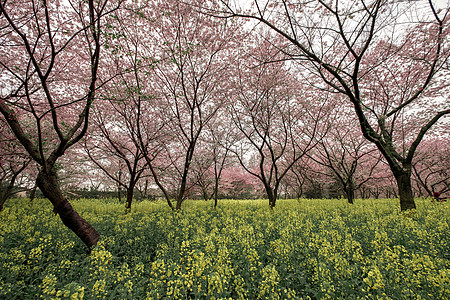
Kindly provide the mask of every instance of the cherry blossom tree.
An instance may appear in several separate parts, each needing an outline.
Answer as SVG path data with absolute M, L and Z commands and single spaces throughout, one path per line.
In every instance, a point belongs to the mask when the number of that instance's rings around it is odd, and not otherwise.
M 439 192 L 440 194 L 444 194 L 450 190 L 450 146 L 448 142 L 449 141 L 436 136 L 435 138 L 427 140 L 421 144 L 413 161 L 413 178 L 416 183 L 419 194 L 424 195 L 422 194 L 432 197 L 434 192 Z M 425 190 L 425 193 L 420 192 Z
M 375 147 L 372 147 L 367 140 L 363 138 L 360 132 L 355 130 L 357 121 L 345 112 L 337 112 L 329 121 L 330 124 L 326 136 L 318 142 L 317 147 L 308 156 L 320 165 L 326 167 L 326 172 L 320 172 L 325 176 L 330 176 L 338 181 L 348 200 L 348 203 L 353 204 L 355 197 L 355 191 L 372 178 L 375 169 L 380 161 L 380 158 L 372 159 L 379 155 Z
M 179 1 L 165 2 L 156 0 L 151 6 L 149 10 L 141 9 L 138 14 L 145 20 L 151 19 L 147 25 L 153 29 L 154 42 L 151 43 L 153 52 L 145 61 L 154 62 L 147 71 L 146 78 L 152 81 L 153 96 L 152 101 L 159 113 L 158 117 L 165 126 L 165 142 L 158 152 L 159 169 L 171 169 L 172 181 L 176 186 L 175 209 L 179 209 L 186 196 L 186 191 L 192 187 L 193 183 L 189 181 L 193 160 L 198 143 L 207 125 L 223 105 L 227 91 L 228 58 L 235 49 L 232 47 L 239 29 L 230 22 L 226 23 L 220 20 L 206 16 Z M 157 156 L 147 152 L 145 143 L 140 143 L 148 164 L 156 183 L 170 204 L 168 183 L 164 184 L 163 174 L 157 168 L 154 161 Z M 138 131 L 143 137 L 146 125 L 142 120 L 138 124 Z M 165 160 L 160 159 L 164 156 Z
M 308 171 L 310 164 L 304 162 L 306 159 L 300 159 L 291 169 L 286 175 L 283 181 L 283 183 L 286 187 L 288 194 L 293 198 L 299 199 L 304 196 L 305 189 L 308 183 Z
M 4 120 L 0 118 L 0 126 L 2 134 L 0 137 L 0 211 L 2 211 L 5 202 L 14 193 L 19 191 L 17 188 L 14 192 L 14 188 L 18 185 L 20 186 L 24 178 L 21 176 L 24 172 L 23 171 L 30 165 L 31 159 L 14 137 L 8 126 Z
M 131 211 L 131 206 L 136 185 L 143 176 L 146 168 L 146 164 L 143 153 L 137 143 L 136 120 L 134 106 L 126 101 L 119 101 L 119 103 L 114 103 L 119 95 L 118 91 L 113 90 L 110 100 L 108 98 L 99 110 L 95 110 L 91 127 L 90 138 L 85 141 L 85 149 L 89 157 L 99 169 L 100 169 L 112 180 L 117 183 L 118 187 L 123 187 L 126 191 L 126 200 L 125 208 L 126 212 Z
M 151 184 L 147 170 L 148 166 L 154 175 L 158 173 L 154 170 L 165 171 L 168 167 L 164 165 L 163 161 L 171 161 L 168 157 L 160 153 L 166 149 L 171 139 L 164 131 L 166 125 L 161 117 L 165 109 L 155 95 L 154 79 L 150 76 L 158 61 L 154 58 L 158 49 L 154 48 L 156 32 L 152 29 L 152 23 L 156 20 L 150 20 L 154 3 L 128 3 L 123 4 L 124 9 L 115 12 L 113 20 L 108 25 L 108 32 L 105 36 L 103 64 L 103 76 L 110 79 L 101 89 L 98 102 L 94 109 L 93 129 L 85 143 L 85 149 L 91 160 L 116 184 L 120 201 L 123 187 L 126 191 L 126 211 L 130 210 L 135 188 L 139 190 L 145 194 Z M 156 184 L 161 185 L 161 178 L 155 177 Z M 139 184 L 140 179 L 145 179 L 144 185 Z M 171 207 L 171 203 L 168 196 L 168 202 Z
M 306 89 L 302 90 L 300 81 L 296 80 L 288 66 L 282 62 L 258 65 L 257 61 L 264 61 L 267 56 L 276 58 L 276 49 L 270 44 L 263 40 L 251 52 L 252 57 L 256 58 L 256 62 L 249 58 L 247 66 L 237 65 L 238 72 L 235 99 L 230 107 L 230 113 L 236 126 L 242 135 L 242 141 L 231 149 L 245 170 L 260 180 L 265 189 L 271 209 L 275 206 L 278 195 L 280 185 L 284 177 L 294 164 L 306 154 L 318 142 L 321 128 L 320 124 L 326 116 L 327 99 L 317 98 Z M 257 162 L 256 167 L 246 158 L 252 156 Z
M 77 213 L 65 197 L 59 187 L 56 167 L 58 159 L 71 147 L 79 142 L 85 134 L 89 123 L 90 109 L 94 101 L 97 87 L 101 42 L 101 34 L 107 14 L 118 8 L 120 1 L 46 1 L 12 1 L 0 1 L 0 27 L 2 38 L 0 45 L 0 72 L 2 80 L 2 92 L 0 96 L 0 111 L 17 139 L 32 159 L 41 166 L 36 181 L 39 188 L 54 206 L 54 211 L 58 214 L 65 225 L 69 228 L 90 248 L 96 245 L 99 239 L 99 235 L 92 226 Z
M 220 181 L 224 170 L 231 162 L 230 153 L 229 149 L 237 142 L 238 137 L 237 137 L 233 128 L 232 120 L 226 115 L 226 110 L 222 110 L 217 115 L 215 121 L 208 126 L 208 131 L 211 136 L 209 149 L 212 149 L 212 155 L 214 179 L 213 198 L 214 196 L 214 207 L 217 208 L 218 202 Z
M 255 21 L 276 33 L 286 42 L 278 49 L 297 65 L 298 73 L 320 90 L 328 90 L 342 95 L 352 105 L 354 113 L 358 120 L 361 131 L 366 139 L 375 144 L 388 163 L 397 183 L 401 210 L 414 209 L 415 205 L 411 184 L 412 162 L 418 146 L 430 128 L 439 124 L 448 124 L 449 102 L 444 100 L 448 95 L 449 20 L 449 4 L 439 9 L 433 1 L 386 1 L 382 0 L 316 1 L 262 1 L 254 0 L 251 8 L 244 10 L 236 8 L 227 1 L 221 1 L 223 9 L 219 11 L 204 5 L 203 12 L 225 18 L 243 18 Z
M 214 208 L 217 208 L 218 202 L 220 181 L 225 168 L 233 163 L 230 154 L 230 147 L 235 144 L 237 138 L 235 134 L 232 121 L 228 116 L 226 110 L 219 110 L 213 119 L 207 125 L 199 145 L 198 151 L 193 160 L 193 182 L 199 187 L 204 200 L 214 199 Z
M 246 199 L 259 197 L 265 192 L 261 190 L 259 180 L 248 172 L 243 169 L 240 165 L 236 164 L 237 165 L 230 165 L 224 168 L 222 174 L 219 187 L 219 194 L 221 198 L 236 199 Z

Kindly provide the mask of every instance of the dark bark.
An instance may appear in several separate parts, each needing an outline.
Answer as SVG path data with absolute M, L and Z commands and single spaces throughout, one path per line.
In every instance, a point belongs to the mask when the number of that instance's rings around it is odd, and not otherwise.
M 345 193 L 347 197 L 347 198 L 349 204 L 353 204 L 354 202 L 355 195 L 355 191 L 353 187 L 350 185 L 345 188 Z
M 131 211 L 131 207 L 133 199 L 134 191 L 134 186 L 127 188 L 127 195 L 125 209 L 125 213 L 127 213 Z
M 176 201 L 176 206 L 175 208 L 176 210 L 180 210 L 181 208 L 182 203 L 184 200 L 183 196 L 181 195 L 180 194 Z
M 217 209 L 218 201 L 218 181 L 219 181 L 217 177 L 217 175 L 215 179 L 214 194 L 214 207 L 215 211 Z
M 10 197 L 14 184 L 15 179 L 13 176 L 13 179 L 9 182 L 8 186 L 6 186 L 4 190 L 0 190 L 0 212 L 3 210 L 4 204 L 9 197 Z
M 266 190 L 269 202 L 269 205 L 272 210 L 274 208 L 276 204 L 277 196 L 278 196 L 276 190 L 272 189 L 269 185 L 265 185 Z
M 412 190 L 411 177 L 411 173 L 405 172 L 398 174 L 394 174 L 395 177 L 397 182 L 398 190 L 400 201 L 400 206 L 402 211 L 403 211 L 416 208 L 414 200 L 414 198 Z
M 276 198 L 273 197 L 273 195 L 270 199 L 269 197 L 269 205 L 272 210 L 275 206 L 276 204 Z
M 176 201 L 176 210 L 180 210 L 181 208 L 182 203 L 185 199 L 185 194 L 187 190 L 187 179 L 191 164 L 198 136 L 200 134 L 200 130 L 199 129 L 196 136 L 191 140 L 190 141 L 188 149 L 186 154 L 184 168 L 180 184 L 180 186 Z
M 345 185 L 344 183 L 344 191 L 345 193 L 349 204 L 353 204 L 354 203 L 355 193 L 355 188 L 353 183 L 350 179 Z
M 118 200 L 120 204 L 121 202 L 122 199 L 121 198 L 122 190 L 120 184 L 118 186 Z
M 149 180 L 147 179 L 146 178 L 145 183 L 143 194 L 143 199 L 147 199 L 148 197 L 148 184 Z
M 12 188 L 9 186 L 5 188 L 5 190 L 0 193 L 0 213 L 3 210 L 4 204 L 11 194 L 11 192 Z
M 89 249 L 95 246 L 101 237 L 94 228 L 75 211 L 67 199 L 64 197 L 62 192 L 59 187 L 56 173 L 52 169 L 48 171 L 42 169 L 39 173 L 36 181 L 37 185 L 42 192 L 44 196 L 50 200 L 54 207 L 54 212 L 59 215 L 63 223 L 78 236 Z

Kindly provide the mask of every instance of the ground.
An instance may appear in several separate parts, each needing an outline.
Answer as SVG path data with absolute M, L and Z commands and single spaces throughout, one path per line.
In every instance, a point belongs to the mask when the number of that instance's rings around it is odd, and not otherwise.
M 117 203 L 117 199 L 96 200 L 86 199 L 73 201 L 74 206 L 102 235 L 101 243 L 90 253 L 71 231 L 65 228 L 46 200 L 10 199 L 0 217 L 0 298 L 15 299 L 32 299 L 41 297 L 45 299 L 91 299 L 95 298 L 118 299 L 209 299 L 216 298 L 249 299 L 368 299 L 442 299 L 450 297 L 450 233 L 450 207 L 448 203 L 431 203 L 429 199 L 416 199 L 418 210 L 400 213 L 398 199 L 384 200 L 356 200 L 356 204 L 350 205 L 344 200 L 280 200 L 274 210 L 269 209 L 267 200 L 221 201 L 216 212 L 213 208 L 213 202 L 186 201 L 181 212 L 172 212 L 164 202 L 139 202 L 134 205 L 130 214 L 124 214 L 124 204 Z

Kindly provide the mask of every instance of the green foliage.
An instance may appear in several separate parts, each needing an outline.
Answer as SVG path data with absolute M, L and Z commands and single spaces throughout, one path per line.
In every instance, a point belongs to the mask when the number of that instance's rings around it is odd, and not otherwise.
M 0 298 L 15 299 L 91 299 L 95 298 L 118 299 L 201 299 L 222 298 L 245 299 L 378 299 L 444 299 L 450 297 L 450 237 L 449 233 L 450 211 L 449 203 L 435 204 L 426 199 L 417 200 L 418 210 L 401 214 L 395 200 L 362 200 L 353 205 L 346 204 L 344 200 L 281 200 L 272 212 L 267 206 L 267 200 L 245 201 L 223 200 L 216 212 L 207 201 L 187 201 L 182 212 L 171 212 L 165 203 L 143 201 L 135 204 L 130 214 L 123 215 L 123 206 L 114 199 L 95 200 L 85 199 L 73 201 L 74 206 L 102 235 L 101 243 L 88 255 L 83 244 L 61 222 L 53 213 L 49 201 L 38 199 L 30 203 L 26 200 L 12 199 L 0 215 Z

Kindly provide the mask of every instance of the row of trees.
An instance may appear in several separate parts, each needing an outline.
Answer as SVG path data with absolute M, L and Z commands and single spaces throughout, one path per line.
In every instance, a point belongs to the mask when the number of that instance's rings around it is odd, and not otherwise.
M 180 209 L 183 201 L 197 190 L 206 198 L 218 199 L 221 189 L 240 175 L 248 186 L 259 182 L 273 208 L 279 195 L 289 193 L 302 194 L 305 183 L 319 186 L 325 176 L 337 181 L 351 203 L 356 190 L 363 191 L 369 186 L 395 180 L 402 210 L 415 208 L 411 175 L 427 193 L 448 190 L 448 155 L 449 73 L 448 62 L 449 6 L 440 7 L 431 2 L 344 1 L 328 2 L 253 1 L 251 7 L 241 8 L 226 1 L 141 1 L 107 0 L 32 1 L 0 0 L 0 27 L 1 111 L 2 185 L 14 187 L 18 178 L 35 184 L 51 202 L 64 223 L 90 247 L 97 243 L 99 235 L 92 226 L 74 211 L 61 189 L 59 178 L 80 178 L 92 186 L 113 182 L 119 191 L 126 190 L 126 209 L 130 210 L 135 188 L 146 190 L 157 187 L 171 208 Z
M 354 198 L 394 198 L 398 196 L 395 180 L 387 164 L 381 158 L 374 147 L 363 149 L 364 139 L 351 139 L 348 132 L 343 134 L 348 140 L 323 141 L 300 160 L 295 163 L 280 183 L 278 196 L 284 198 L 334 198 L 344 196 L 351 204 Z M 60 165 L 59 182 L 62 190 L 68 198 L 87 197 L 118 197 L 120 202 L 130 194 L 130 199 L 161 199 L 165 196 L 154 183 L 150 170 L 146 166 L 138 178 L 134 177 L 134 189 L 128 188 L 132 173 L 126 171 L 126 164 L 112 154 L 108 159 L 108 167 L 98 168 L 95 161 L 91 161 L 85 152 L 74 155 L 66 155 Z M 202 153 L 202 157 L 196 157 L 191 171 L 185 196 L 189 199 L 215 199 L 216 179 L 218 179 L 217 189 L 218 199 L 244 199 L 267 198 L 267 194 L 261 181 L 241 167 L 237 158 L 233 155 L 228 155 L 221 172 L 220 176 L 215 176 L 214 152 L 221 151 L 213 149 L 210 153 Z M 413 163 L 412 181 L 414 197 L 431 197 L 435 191 L 445 195 L 449 189 L 449 145 L 439 139 L 428 141 L 421 146 Z M 4 154 L 4 163 L 2 167 L 2 205 L 12 193 L 33 194 L 37 170 L 36 166 L 32 167 L 25 161 L 10 160 L 14 155 Z M 176 173 L 165 173 L 166 181 L 176 181 Z M 176 191 L 174 185 L 167 190 L 171 199 L 175 199 Z M 247 162 L 257 171 L 257 155 Z M 20 172 L 25 162 L 27 168 Z M 322 143 L 327 143 L 327 147 L 323 148 Z M 126 202 L 128 208 L 132 202 Z M 335 134 L 341 135 L 340 131 Z

